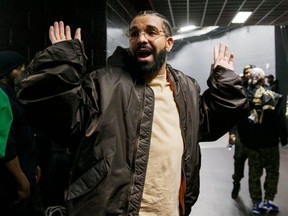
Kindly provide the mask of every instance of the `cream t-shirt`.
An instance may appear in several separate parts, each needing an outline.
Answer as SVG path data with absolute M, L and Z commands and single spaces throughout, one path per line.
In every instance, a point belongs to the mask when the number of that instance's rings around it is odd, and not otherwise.
M 179 115 L 178 111 L 169 82 L 166 79 L 166 74 L 162 75 L 158 75 L 152 82 L 148 84 L 153 90 L 155 95 L 155 106 L 152 127 L 152 133 L 149 156 L 145 182 L 140 212 L 140 216 L 179 216 L 179 192 L 181 181 L 181 165 L 183 150 L 183 141 L 180 128 Z

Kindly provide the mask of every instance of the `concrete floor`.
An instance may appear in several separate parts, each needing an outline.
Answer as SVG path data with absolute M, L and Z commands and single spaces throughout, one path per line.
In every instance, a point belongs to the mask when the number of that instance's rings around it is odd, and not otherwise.
M 198 200 L 192 209 L 190 216 L 248 216 L 253 215 L 251 211 L 252 205 L 249 195 L 248 188 L 248 167 L 246 161 L 245 176 L 241 182 L 241 188 L 238 199 L 234 200 L 231 197 L 232 183 L 233 165 L 234 161 L 233 160 L 234 148 L 230 151 L 226 148 L 228 140 L 228 136 L 227 134 L 215 142 L 207 143 L 200 143 L 202 151 L 201 185 L 200 190 L 200 194 Z M 280 178 L 278 186 L 278 193 L 275 198 L 274 203 L 278 205 L 280 210 L 277 214 L 264 211 L 264 212 L 259 215 L 267 215 L 288 216 L 288 207 L 287 203 L 288 195 L 288 173 L 287 169 L 288 157 L 288 147 L 280 147 Z

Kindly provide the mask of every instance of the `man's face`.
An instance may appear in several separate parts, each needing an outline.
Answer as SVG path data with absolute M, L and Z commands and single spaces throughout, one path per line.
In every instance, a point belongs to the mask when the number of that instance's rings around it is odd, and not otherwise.
M 268 83 L 271 84 L 273 83 L 274 79 L 272 77 L 268 76 Z
M 172 37 L 167 37 L 163 27 L 162 19 L 156 16 L 152 15 L 143 15 L 135 18 L 132 22 L 129 30 L 130 50 L 134 58 L 138 70 L 145 76 L 157 75 L 162 67 L 166 62 L 167 51 L 168 53 L 173 45 L 173 41 Z
M 249 68 L 245 70 L 243 74 L 243 78 L 244 82 L 247 82 L 248 81 L 250 77 L 251 69 Z
M 25 67 L 24 63 L 23 65 L 20 66 L 14 69 L 13 69 L 11 73 L 9 73 L 8 77 L 10 80 L 14 80 L 16 78 L 24 71 Z

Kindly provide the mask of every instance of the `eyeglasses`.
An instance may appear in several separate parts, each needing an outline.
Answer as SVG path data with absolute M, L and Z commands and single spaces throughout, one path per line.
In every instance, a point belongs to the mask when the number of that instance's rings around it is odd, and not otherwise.
M 142 35 L 144 35 L 145 38 L 150 41 L 154 41 L 160 37 L 163 36 L 167 36 L 166 34 L 162 34 L 160 33 L 165 33 L 165 31 L 157 30 L 159 29 L 152 27 L 154 28 L 146 28 L 144 31 L 140 32 L 141 31 L 137 28 L 133 28 L 129 30 L 128 29 L 127 35 L 130 39 L 131 40 L 135 40 Z

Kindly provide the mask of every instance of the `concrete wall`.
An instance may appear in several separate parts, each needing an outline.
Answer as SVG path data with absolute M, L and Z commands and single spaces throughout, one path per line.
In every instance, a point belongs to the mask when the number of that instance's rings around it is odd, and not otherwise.
M 274 26 L 250 26 L 246 27 L 243 27 L 227 33 L 220 38 L 207 40 L 188 44 L 176 53 L 172 53 L 173 58 L 169 59 L 169 63 L 174 67 L 180 70 L 194 78 L 198 81 L 203 92 L 207 88 L 206 81 L 209 75 L 211 63 L 213 62 L 213 47 L 221 42 L 227 43 L 231 52 L 233 52 L 235 57 L 234 64 L 236 73 L 241 74 L 244 66 L 247 64 L 253 64 L 262 68 L 266 73 L 275 75 L 275 45 Z

